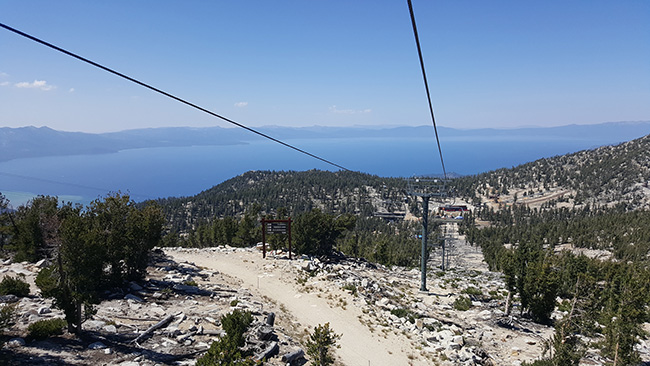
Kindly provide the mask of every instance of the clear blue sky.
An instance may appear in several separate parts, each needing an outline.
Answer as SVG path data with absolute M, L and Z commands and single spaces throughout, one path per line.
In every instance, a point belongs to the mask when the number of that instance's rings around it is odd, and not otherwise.
M 424 125 L 430 122 L 406 0 L 212 1 L 50 1 L 0 0 L 0 21 L 250 126 L 276 125 L 295 126 L 328 125 Z M 438 124 L 456 128 L 540 126 L 650 120 L 650 0 L 451 1 L 413 0 Z M 68 131 L 102 132 L 144 127 L 230 125 L 0 28 L 0 127 L 45 126 Z

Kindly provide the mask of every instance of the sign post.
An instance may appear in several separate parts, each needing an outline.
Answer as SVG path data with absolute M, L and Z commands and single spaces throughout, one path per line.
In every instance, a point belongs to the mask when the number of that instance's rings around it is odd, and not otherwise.
M 261 220 L 262 226 L 263 258 L 267 257 L 266 256 L 266 234 L 288 234 L 289 254 L 289 259 L 292 259 L 291 232 L 291 223 L 292 221 L 290 217 L 289 219 L 274 219 L 270 220 L 264 219 Z

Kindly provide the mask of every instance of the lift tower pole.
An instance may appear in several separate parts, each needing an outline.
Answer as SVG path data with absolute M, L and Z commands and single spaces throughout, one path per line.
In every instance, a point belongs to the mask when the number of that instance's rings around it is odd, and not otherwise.
M 428 258 L 427 248 L 428 230 L 428 207 L 430 197 L 426 196 L 422 196 L 423 200 L 423 206 L 422 229 L 422 234 L 421 257 L 421 284 L 420 291 L 424 292 L 428 291 L 426 287 L 426 266 Z
M 422 178 L 415 177 L 407 179 L 407 183 L 408 189 L 406 194 L 416 197 L 421 197 L 423 201 L 422 232 L 421 263 L 421 284 L 420 291 L 427 292 L 426 281 L 426 266 L 428 257 L 427 253 L 428 245 L 427 241 L 428 237 L 428 221 L 429 201 L 432 197 L 440 199 L 446 196 L 446 187 L 444 181 L 436 178 Z

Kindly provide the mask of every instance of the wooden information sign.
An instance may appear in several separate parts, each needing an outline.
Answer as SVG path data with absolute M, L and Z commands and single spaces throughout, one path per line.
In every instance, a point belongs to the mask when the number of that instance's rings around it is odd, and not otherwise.
M 261 220 L 262 226 L 263 258 L 267 257 L 266 256 L 266 234 L 288 234 L 289 254 L 289 259 L 292 259 L 291 232 L 291 218 L 287 219 L 277 219 L 271 220 L 263 219 Z

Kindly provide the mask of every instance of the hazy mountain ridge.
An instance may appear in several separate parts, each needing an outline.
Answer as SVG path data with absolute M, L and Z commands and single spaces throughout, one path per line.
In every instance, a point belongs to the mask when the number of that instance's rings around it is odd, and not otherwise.
M 0 127 L 0 162 L 19 158 L 64 155 L 113 153 L 121 150 L 138 148 L 225 145 L 242 144 L 264 138 L 239 128 L 208 127 L 202 128 L 183 127 L 136 129 L 117 132 L 98 134 L 59 131 L 46 127 L 29 127 L 16 128 Z M 448 140 L 535 140 L 541 137 L 581 140 L 585 135 L 613 143 L 625 141 L 650 133 L 650 120 L 640 122 L 616 122 L 593 125 L 573 125 L 544 128 L 493 129 L 488 128 L 464 130 L 444 127 L 439 127 L 439 134 L 442 141 Z M 422 138 L 428 136 L 433 137 L 432 126 L 410 126 L 382 128 L 378 126 L 358 127 L 326 127 L 322 126 L 296 127 L 267 126 L 258 128 L 260 132 L 282 140 L 299 139 L 374 138 Z
M 0 161 L 4 161 L 21 158 L 49 156 L 115 153 L 121 150 L 141 148 L 205 145 L 229 145 L 245 143 L 241 137 L 242 133 L 238 130 L 217 127 L 206 129 L 197 129 L 184 127 L 129 130 L 119 132 L 99 134 L 57 131 L 47 127 L 36 127 L 30 126 L 19 128 L 0 128 Z

